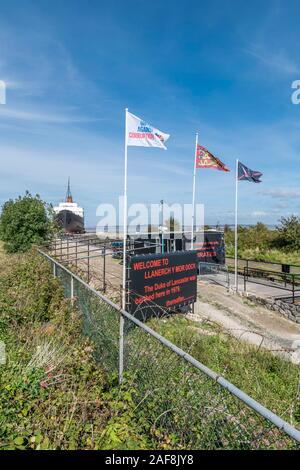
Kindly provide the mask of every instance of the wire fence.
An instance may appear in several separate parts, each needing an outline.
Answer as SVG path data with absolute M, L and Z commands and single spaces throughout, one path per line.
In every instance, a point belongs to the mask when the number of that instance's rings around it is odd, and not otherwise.
M 228 290 L 230 287 L 230 279 L 228 269 L 226 265 L 222 265 L 216 264 L 199 262 L 199 277 L 204 280 L 208 280 L 226 287 Z
M 45 252 L 38 250 L 50 263 L 54 274 L 60 279 L 66 296 L 74 299 L 81 317 L 83 333 L 89 336 L 95 344 L 95 355 L 100 365 L 109 373 L 117 374 L 132 389 L 136 406 L 135 410 L 136 414 L 145 418 L 149 431 L 157 440 L 168 443 L 173 449 L 292 449 L 299 448 L 300 432 L 200 362 L 148 326 L 147 322 L 141 321 L 119 307 Z

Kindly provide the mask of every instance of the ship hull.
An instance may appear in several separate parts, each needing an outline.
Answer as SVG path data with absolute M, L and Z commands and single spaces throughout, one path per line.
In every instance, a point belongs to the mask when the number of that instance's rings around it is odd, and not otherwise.
M 63 210 L 56 214 L 55 219 L 55 220 L 59 226 L 60 227 L 64 229 L 67 233 L 83 233 L 85 232 L 84 227 L 84 221 L 83 217 L 79 216 L 68 210 Z

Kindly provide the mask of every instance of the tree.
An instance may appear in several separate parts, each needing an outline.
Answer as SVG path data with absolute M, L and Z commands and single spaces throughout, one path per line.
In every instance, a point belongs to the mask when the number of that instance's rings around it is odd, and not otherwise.
M 280 220 L 280 225 L 276 227 L 277 233 L 277 242 L 279 246 L 287 248 L 291 250 L 296 250 L 300 249 L 300 217 L 293 215 L 289 217 L 282 217 Z
M 44 240 L 54 231 L 54 227 L 52 213 L 52 207 L 43 202 L 39 195 L 32 196 L 27 190 L 24 197 L 19 196 L 16 200 L 9 199 L 3 206 L 2 213 L 0 219 L 0 238 L 4 243 L 4 247 L 7 252 L 24 252 L 30 249 L 33 244 L 39 244 Z
M 275 233 L 271 230 L 264 224 L 259 221 L 256 225 L 249 227 L 238 227 L 239 237 L 239 244 L 241 248 L 262 249 L 266 249 L 270 247 L 274 239 Z

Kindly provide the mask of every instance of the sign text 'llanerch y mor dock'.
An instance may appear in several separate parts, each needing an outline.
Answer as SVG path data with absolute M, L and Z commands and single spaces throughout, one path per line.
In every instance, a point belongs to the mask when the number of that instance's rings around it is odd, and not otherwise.
M 143 305 L 143 311 L 146 304 L 151 305 L 152 311 L 155 306 L 173 310 L 181 306 L 190 304 L 196 301 L 197 293 L 197 262 L 196 251 L 193 250 L 162 254 L 140 255 L 131 257 L 130 264 L 130 309 L 132 314 Z

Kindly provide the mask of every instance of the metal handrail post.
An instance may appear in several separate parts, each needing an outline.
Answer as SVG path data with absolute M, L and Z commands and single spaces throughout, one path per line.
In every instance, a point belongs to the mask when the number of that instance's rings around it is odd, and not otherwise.
M 89 257 L 90 253 L 90 243 L 88 239 L 88 284 L 90 280 L 90 255 Z
M 71 282 L 70 295 L 71 299 L 74 299 L 74 279 L 72 275 L 69 277 L 71 278 Z
M 292 284 L 293 290 L 292 288 L 293 300 L 293 305 L 295 302 L 295 278 L 293 274 L 292 277 Z
M 107 291 L 106 290 L 106 282 L 105 278 L 106 274 L 106 245 L 104 245 L 103 250 L 103 292 Z

